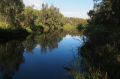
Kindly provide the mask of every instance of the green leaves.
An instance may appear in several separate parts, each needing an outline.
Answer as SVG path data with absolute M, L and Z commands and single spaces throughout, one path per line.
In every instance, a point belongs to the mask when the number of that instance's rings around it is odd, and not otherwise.
M 53 6 L 53 5 L 49 7 L 47 6 L 49 5 L 45 4 L 47 5 L 43 4 L 41 16 L 41 20 L 44 25 L 49 27 L 50 30 L 53 31 L 56 29 L 58 29 L 62 28 L 63 24 L 63 16 L 59 11 L 59 9 Z
M 22 13 L 23 9 L 24 9 L 24 5 L 22 0 L 1 0 L 0 3 L 0 14 L 3 18 L 4 16 L 4 22 L 7 24 L 8 23 L 12 25 L 18 25 L 18 20 L 17 16 Z

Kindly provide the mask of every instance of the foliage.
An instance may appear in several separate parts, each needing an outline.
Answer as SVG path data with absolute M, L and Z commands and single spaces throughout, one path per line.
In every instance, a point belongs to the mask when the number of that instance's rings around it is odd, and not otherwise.
M 120 64 L 119 60 L 120 50 L 120 26 L 120 15 L 119 17 L 120 11 L 120 1 L 118 0 L 93 0 L 95 1 L 95 5 L 93 10 L 89 10 L 91 11 L 87 14 L 90 16 L 89 23 L 89 24 L 86 30 L 85 29 L 85 34 L 88 38 L 89 39 L 88 41 L 83 48 L 86 56 L 90 59 L 88 59 L 97 69 L 98 67 L 101 68 L 104 72 L 108 72 L 108 77 L 111 79 L 119 79 L 120 77 L 118 74 L 120 74 L 119 69 Z M 111 69 L 112 67 L 112 71 Z
M 47 4 L 42 4 L 42 8 L 41 19 L 42 24 L 48 27 L 49 27 L 50 32 L 51 31 L 54 31 L 56 29 L 61 29 L 63 26 L 63 16 L 59 11 L 59 9 L 53 6 L 53 5 L 49 7 L 48 6 Z
M 60 13 L 59 8 L 56 8 L 56 7 L 52 5 L 53 6 L 48 6 L 48 4 L 42 4 L 42 10 L 38 10 L 34 9 L 34 6 L 30 6 L 24 7 L 23 1 L 21 0 L 2 0 L 0 3 L 0 30 L 3 30 L 0 33 L 3 33 L 2 38 L 4 35 L 9 36 L 5 34 L 9 33 L 12 34 L 13 34 L 17 33 L 13 31 L 16 31 L 20 29 L 25 31 L 29 33 L 41 33 L 45 32 L 45 33 L 53 31 L 58 30 L 64 29 L 66 31 L 71 32 L 75 31 L 76 33 L 77 31 L 76 27 L 80 24 L 85 25 L 87 22 L 88 21 L 84 19 L 74 18 L 69 18 L 65 17 Z M 17 36 L 18 32 L 17 34 L 14 36 Z M 21 34 L 21 31 L 17 31 L 20 32 Z M 2 32 L 5 31 L 7 32 Z M 23 33 L 25 33 L 24 31 Z
M 120 8 L 119 6 L 115 6 L 116 4 L 114 3 L 118 2 L 119 3 L 120 1 L 116 0 L 112 1 L 113 0 L 104 0 L 98 3 L 96 1 L 96 6 L 94 10 L 94 12 L 91 12 L 90 10 L 89 14 L 92 13 L 91 18 L 89 21 L 89 27 L 87 29 L 85 34 L 88 36 L 90 44 L 92 44 L 92 46 L 95 45 L 93 46 L 100 45 L 105 45 L 109 44 L 114 46 L 115 47 L 117 48 L 115 49 L 119 49 L 119 45 L 120 43 L 119 39 L 120 39 L 119 37 L 120 33 L 120 26 L 119 28 L 120 22 L 120 18 L 117 18 L 119 17 L 118 14 L 119 13 L 118 9 L 116 12 L 116 8 Z M 118 17 L 115 17 L 117 16 L 118 16 Z M 99 42 L 100 41 L 102 42 Z
M 81 32 L 85 30 L 87 26 L 88 25 L 84 25 L 81 24 L 77 25 L 77 30 Z
M 23 19 L 23 23 L 22 26 L 24 27 L 28 27 L 32 28 L 34 25 L 35 16 L 33 12 L 33 7 L 26 7 L 23 14 L 23 17 L 20 18 Z
M 3 22 L 5 22 L 6 26 L 6 28 L 8 24 L 15 25 L 13 26 L 18 26 L 19 24 L 19 17 L 18 19 L 19 15 L 21 15 L 22 12 L 24 8 L 24 5 L 22 0 L 1 0 L 0 3 L 0 15 L 2 18 Z
M 68 25 L 64 25 L 63 29 L 64 31 L 73 32 L 77 31 L 76 26 Z
M 74 79 L 85 79 L 84 75 L 78 72 L 77 72 L 74 77 Z
M 76 26 L 80 24 L 85 25 L 87 24 L 87 19 L 76 18 L 70 17 L 71 18 L 65 17 L 65 19 L 64 20 L 66 25 L 69 25 Z
M 75 18 L 69 17 L 71 18 L 65 17 L 64 20 L 64 25 L 65 23 L 63 30 L 70 32 L 81 32 L 82 33 L 85 28 L 85 27 L 87 24 L 87 19 Z

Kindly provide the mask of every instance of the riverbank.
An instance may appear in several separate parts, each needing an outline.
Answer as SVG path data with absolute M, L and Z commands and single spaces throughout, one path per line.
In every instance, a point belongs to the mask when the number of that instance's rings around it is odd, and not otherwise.
M 40 29 L 38 29 L 40 30 L 36 29 L 36 31 L 31 30 L 33 29 L 28 28 L 24 29 L 25 28 L 17 28 L 13 29 L 9 28 L 11 29 L 0 29 L 0 40 L 7 40 L 12 39 L 23 38 L 30 34 L 39 34 L 50 33 L 51 34 L 51 31 L 50 32 L 45 30 L 47 29 L 46 28 Z M 78 31 L 77 26 L 70 26 L 66 25 L 61 29 L 60 28 L 59 31 L 61 30 L 64 32 L 64 33 L 72 35 L 81 35 L 84 33 L 80 31 Z M 54 32 L 58 31 L 58 30 L 55 30 L 53 31 L 52 32 Z M 37 25 L 36 27 L 37 28 Z
M 23 38 L 30 34 L 29 32 L 28 32 L 24 29 L 0 29 L 0 40 L 7 40 L 12 39 Z

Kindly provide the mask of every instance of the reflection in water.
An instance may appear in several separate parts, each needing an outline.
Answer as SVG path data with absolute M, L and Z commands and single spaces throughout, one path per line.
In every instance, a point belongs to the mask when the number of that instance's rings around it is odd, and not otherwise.
M 31 35 L 26 38 L 26 40 L 14 40 L 3 43 L 0 43 L 0 79 L 45 79 L 71 79 L 71 76 L 64 70 L 71 71 L 68 73 L 73 74 L 74 74 L 74 70 L 71 70 L 71 63 L 72 65 L 75 61 L 79 63 L 75 64 L 79 66 L 79 67 L 76 66 L 75 70 L 77 70 L 81 72 L 81 73 L 85 73 L 90 75 L 99 77 L 101 79 L 108 77 L 108 79 L 119 79 L 120 77 L 120 55 L 115 50 L 114 52 L 116 53 L 111 52 L 107 52 L 104 49 L 104 53 L 97 53 L 98 52 L 97 49 L 96 50 L 92 50 L 90 46 L 89 49 L 89 54 L 87 49 L 83 51 L 85 52 L 81 53 L 81 46 L 83 46 L 84 42 L 83 37 L 67 35 L 67 37 L 65 32 L 60 33 L 59 31 L 55 31 L 54 33 L 48 33 L 40 35 Z M 77 51 L 77 47 L 80 47 L 80 49 L 78 50 Z M 99 48 L 99 50 L 103 50 L 102 48 Z M 96 53 L 94 53 L 92 52 L 97 51 Z M 77 57 L 77 60 L 74 58 Z M 74 53 L 77 52 L 78 52 L 79 51 L 79 53 Z
M 59 31 L 55 31 L 57 32 L 40 35 L 31 35 L 26 38 L 27 39 L 22 41 L 16 40 L 8 41 L 8 42 L 0 44 L 0 79 L 2 78 L 3 79 L 38 79 L 42 78 L 47 79 L 51 78 L 52 79 L 68 79 L 69 77 L 68 75 L 63 68 L 64 65 L 69 65 L 72 61 L 73 63 L 74 58 L 72 50 L 76 52 L 77 51 L 76 48 L 81 44 L 82 46 L 82 40 L 80 40 L 80 37 L 76 36 L 77 37 L 73 37 L 69 35 L 65 36 L 67 35 L 64 33 L 60 33 Z M 43 54 L 44 52 L 44 56 Z M 59 33 L 61 34 L 58 34 Z
M 22 41 L 15 40 L 13 41 L 11 41 L 6 43 L 0 44 L 0 72 L 2 77 L 3 75 L 3 79 L 12 79 L 12 76 L 14 75 L 14 71 L 15 73 L 19 68 L 20 64 L 24 62 L 23 55 L 24 48 L 21 42 Z
M 46 52 L 49 48 L 50 52 L 51 50 L 58 47 L 58 42 L 60 42 L 65 35 L 64 31 L 63 33 L 62 33 L 58 31 L 54 31 L 56 32 L 50 33 L 39 35 L 33 35 L 29 36 L 25 42 L 24 41 L 24 46 L 25 46 L 27 51 L 32 52 L 32 49 L 35 48 L 36 45 L 40 45 L 41 47 L 41 51 L 44 52 Z

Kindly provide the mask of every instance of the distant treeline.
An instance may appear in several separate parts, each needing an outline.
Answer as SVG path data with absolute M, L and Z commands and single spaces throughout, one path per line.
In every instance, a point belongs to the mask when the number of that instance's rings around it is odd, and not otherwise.
M 87 23 L 87 19 L 77 18 L 69 17 L 65 17 L 64 20 L 65 20 L 65 24 L 73 25 L 74 26 L 78 26 L 79 24 L 86 25 Z
M 15 31 L 17 28 L 17 32 L 19 28 L 21 30 L 23 29 L 27 31 L 25 32 L 31 33 L 36 32 L 40 33 L 47 32 L 51 32 L 58 29 L 63 29 L 63 28 L 66 24 L 69 25 L 76 26 L 80 24 L 85 24 L 83 25 L 87 24 L 87 20 L 83 19 L 75 18 L 70 18 L 64 17 L 60 12 L 58 7 L 57 9 L 54 5 L 48 6 L 48 4 L 41 4 L 42 8 L 43 9 L 39 10 L 34 9 L 34 6 L 31 6 L 25 7 L 25 5 L 24 5 L 22 0 L 1 0 L 0 3 L 0 31 L 1 29 L 3 34 L 8 33 L 11 31 Z

